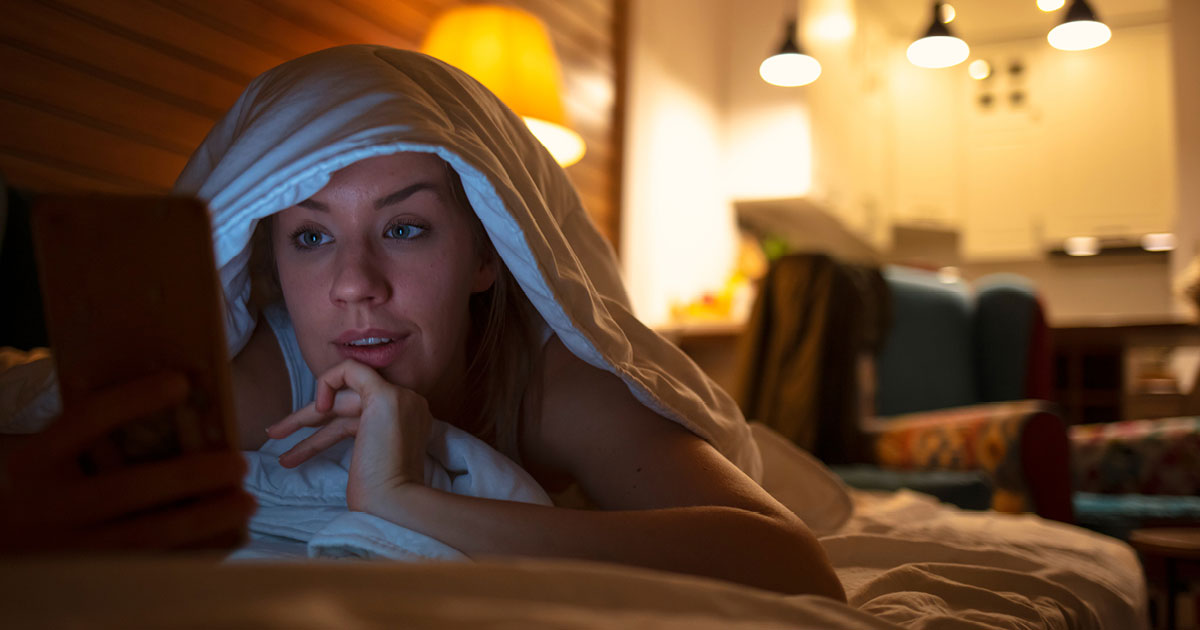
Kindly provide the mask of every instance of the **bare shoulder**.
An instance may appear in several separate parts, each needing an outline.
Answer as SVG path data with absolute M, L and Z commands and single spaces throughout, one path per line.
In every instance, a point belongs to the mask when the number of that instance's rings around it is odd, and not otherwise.
M 552 338 L 544 349 L 540 414 L 534 429 L 523 437 L 523 453 L 530 454 L 539 466 L 568 474 L 577 481 L 594 504 L 605 509 L 639 509 L 691 505 L 733 505 L 761 511 L 769 501 L 760 496 L 761 489 L 709 444 L 679 424 L 660 415 L 637 400 L 621 378 L 590 365 L 575 356 L 556 338 Z
M 233 360 L 231 374 L 233 382 L 234 402 L 239 438 L 239 447 L 244 450 L 258 449 L 266 440 L 265 428 L 287 415 L 291 410 L 290 382 L 282 353 L 270 327 L 264 320 L 260 319 L 249 341 Z
M 692 435 L 675 423 L 655 413 L 637 400 L 621 378 L 604 370 L 592 366 L 575 356 L 556 336 L 548 341 L 543 352 L 543 368 L 541 376 L 541 416 L 538 420 L 543 438 L 563 448 L 576 444 L 594 444 L 598 436 L 615 431 L 628 437 L 643 436 L 647 433 L 674 433 L 685 435 Z

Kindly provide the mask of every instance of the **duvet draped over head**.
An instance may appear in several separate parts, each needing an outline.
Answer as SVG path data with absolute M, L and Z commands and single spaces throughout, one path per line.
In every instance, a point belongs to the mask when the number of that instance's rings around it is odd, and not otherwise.
M 175 193 L 199 197 L 210 205 L 216 258 L 226 301 L 226 331 L 231 356 L 248 341 L 256 320 L 250 308 L 249 243 L 257 221 L 312 196 L 325 186 L 333 172 L 365 158 L 405 151 L 430 152 L 448 163 L 461 178 L 466 195 L 499 254 L 536 310 L 571 352 L 589 364 L 618 375 L 639 401 L 704 438 L 757 481 L 761 473 L 760 456 L 737 405 L 676 347 L 641 324 L 632 314 L 612 249 L 591 223 L 566 175 L 515 114 L 475 80 L 455 68 L 418 53 L 377 46 L 359 45 L 327 49 L 283 64 L 257 77 L 195 152 L 175 185 Z

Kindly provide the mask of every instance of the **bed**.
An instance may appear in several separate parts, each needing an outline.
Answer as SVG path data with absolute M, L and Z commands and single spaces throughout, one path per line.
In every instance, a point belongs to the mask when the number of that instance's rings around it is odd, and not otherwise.
M 537 626 L 564 627 L 740 628 L 1065 628 L 1126 630 L 1146 627 L 1145 594 L 1136 557 L 1128 547 L 1113 539 L 1034 517 L 962 512 L 912 492 L 887 494 L 855 493 L 856 513 L 840 532 L 822 539 L 848 592 L 849 606 L 816 596 L 787 597 L 718 581 L 597 563 L 494 559 L 477 562 L 405 563 L 342 561 L 220 563 L 212 557 L 68 558 L 11 561 L 0 570 L 0 620 L 9 628 L 120 627 L 219 627 L 242 626 L 302 628 Z
M 782 468 L 767 466 L 765 484 L 787 504 L 801 503 L 847 590 L 848 605 L 815 596 L 784 596 L 719 581 L 594 562 L 505 559 L 409 563 L 359 560 L 237 561 L 201 556 L 34 558 L 11 560 L 0 567 L 0 626 L 25 628 L 133 626 L 154 627 L 459 627 L 500 626 L 702 628 L 774 627 L 840 629 L 880 628 L 1137 630 L 1148 626 L 1147 597 L 1138 558 L 1130 547 L 1115 539 L 1035 516 L 963 511 L 910 491 L 886 493 L 848 491 L 813 458 L 790 458 L 792 478 L 806 483 L 789 485 L 778 476 Z M 773 461 L 771 443 L 761 441 L 767 462 Z

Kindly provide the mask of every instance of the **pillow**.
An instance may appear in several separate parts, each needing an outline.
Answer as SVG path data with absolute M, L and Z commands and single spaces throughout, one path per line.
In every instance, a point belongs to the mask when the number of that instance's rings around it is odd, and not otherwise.
M 752 435 L 762 455 L 763 471 L 761 485 L 768 493 L 798 516 L 818 536 L 833 534 L 852 516 L 853 506 L 848 490 L 842 480 L 817 459 L 762 422 L 749 422 Z

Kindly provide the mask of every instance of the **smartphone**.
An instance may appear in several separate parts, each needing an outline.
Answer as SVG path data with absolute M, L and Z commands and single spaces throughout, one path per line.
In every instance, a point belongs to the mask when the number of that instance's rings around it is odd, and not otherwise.
M 80 460 L 85 472 L 100 473 L 134 464 L 167 459 L 191 452 L 236 448 L 230 367 L 223 328 L 222 298 L 214 258 L 209 215 L 203 202 L 188 198 L 163 196 L 45 195 L 34 199 L 31 226 L 51 349 L 54 356 L 64 410 L 68 412 L 98 390 L 154 373 L 173 370 L 189 380 L 189 396 L 182 406 L 122 425 Z

